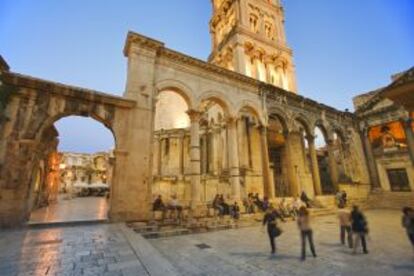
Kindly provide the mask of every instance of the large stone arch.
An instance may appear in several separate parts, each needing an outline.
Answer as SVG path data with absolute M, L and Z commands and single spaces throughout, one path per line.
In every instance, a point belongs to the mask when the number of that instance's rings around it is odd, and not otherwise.
M 299 122 L 302 127 L 304 127 L 304 129 L 306 133 L 306 135 L 313 135 L 314 129 L 311 128 L 312 124 L 311 123 L 306 117 L 304 114 L 300 113 L 299 113 L 294 116 L 294 121 L 297 122 L 295 121 Z
M 195 107 L 195 103 L 196 101 L 192 89 L 182 82 L 178 80 L 169 79 L 165 79 L 160 81 L 156 83 L 157 94 L 164 91 L 173 91 L 182 96 L 185 101 L 186 101 L 188 108 L 188 109 L 192 109 Z
M 248 100 L 243 100 L 237 105 L 236 112 L 237 113 L 232 116 L 239 116 L 239 114 L 243 108 L 247 108 L 253 115 L 255 115 L 261 124 L 262 125 L 266 125 L 266 121 L 263 115 L 263 113 L 261 109 L 257 104 L 252 101 Z
M 208 101 L 206 100 L 211 100 L 215 102 L 220 105 L 227 116 L 231 116 L 235 114 L 236 114 L 235 109 L 231 102 L 224 93 L 217 91 L 209 90 L 211 91 L 202 92 L 200 96 L 197 99 L 197 109 L 200 110 L 202 106 L 203 102 Z
M 268 115 L 269 119 L 274 118 L 278 119 L 282 125 L 285 132 L 289 132 L 291 129 L 291 127 L 288 120 L 289 117 L 287 113 L 281 109 L 276 107 L 270 107 L 272 108 L 268 109 Z

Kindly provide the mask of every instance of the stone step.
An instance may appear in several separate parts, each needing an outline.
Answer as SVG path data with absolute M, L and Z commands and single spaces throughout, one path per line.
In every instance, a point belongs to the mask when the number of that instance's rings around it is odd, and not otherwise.
M 135 232 L 140 233 L 154 232 L 160 229 L 159 228 L 157 225 L 146 225 L 144 226 L 139 226 L 131 227 Z
M 153 239 L 165 237 L 169 237 L 183 235 L 190 234 L 190 230 L 185 228 L 177 228 L 173 229 L 163 230 L 150 232 L 142 233 L 142 236 L 147 239 Z

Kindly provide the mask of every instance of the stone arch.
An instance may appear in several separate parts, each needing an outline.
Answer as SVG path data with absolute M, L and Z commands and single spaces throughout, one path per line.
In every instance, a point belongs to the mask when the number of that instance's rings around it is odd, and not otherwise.
M 183 97 L 186 102 L 189 109 L 193 109 L 195 105 L 195 101 L 194 96 L 192 89 L 185 84 L 180 81 L 176 80 L 169 79 L 165 79 L 165 80 L 160 81 L 155 85 L 157 89 L 157 94 L 163 91 L 167 91 L 168 90 L 176 92 L 178 94 Z
M 199 98 L 197 100 L 197 110 L 201 110 L 203 102 L 210 100 L 213 101 L 219 105 L 227 116 L 231 116 L 235 114 L 236 114 L 235 109 L 231 103 L 231 102 L 224 93 L 216 91 L 206 91 L 208 92 L 203 92 Z
M 259 121 L 263 126 L 266 125 L 266 121 L 260 108 L 253 102 L 248 100 L 244 100 L 237 106 L 236 111 L 237 111 L 235 115 L 234 113 L 234 116 L 239 116 L 240 112 L 245 108 L 249 110 L 252 114 L 256 116 Z
M 284 131 L 289 132 L 291 129 L 291 127 L 289 127 L 288 120 L 287 118 L 289 117 L 288 114 L 281 109 L 276 107 L 272 107 L 272 108 L 268 110 L 268 117 L 271 118 L 275 118 L 279 120 L 283 127 Z
M 317 126 L 321 131 L 324 137 L 323 137 L 326 143 L 327 143 L 331 136 L 330 127 L 327 123 L 320 119 L 318 119 L 312 124 L 312 128 L 310 128 L 314 131 Z
M 299 122 L 304 128 L 306 135 L 313 135 L 314 129 L 311 129 L 311 125 L 312 125 L 309 120 L 308 120 L 304 114 L 300 113 L 295 115 L 294 120 L 295 121 Z
M 53 124 L 63 118 L 73 116 L 78 116 L 92 119 L 97 122 L 102 124 L 112 133 L 114 140 L 114 145 L 116 150 L 117 146 L 117 136 L 115 132 L 112 127 L 112 122 L 109 118 L 105 118 L 101 116 L 103 114 L 99 114 L 92 112 L 84 112 L 81 110 L 76 111 L 68 112 L 70 111 L 60 112 L 51 116 L 50 116 L 39 125 L 33 137 L 28 136 L 27 138 L 31 138 L 38 142 L 39 142 L 44 132 L 49 128 L 53 126 Z M 26 135 L 30 135 L 30 132 L 26 134 Z

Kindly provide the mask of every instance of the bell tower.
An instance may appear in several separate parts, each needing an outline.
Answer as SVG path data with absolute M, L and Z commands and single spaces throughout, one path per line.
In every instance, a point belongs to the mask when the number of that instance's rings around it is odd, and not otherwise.
M 209 62 L 228 69 L 268 83 L 292 92 L 296 93 L 296 81 L 292 50 L 287 46 L 284 25 L 284 11 L 279 0 L 212 0 L 213 13 L 210 23 L 210 29 L 212 44 L 212 51 L 209 57 Z

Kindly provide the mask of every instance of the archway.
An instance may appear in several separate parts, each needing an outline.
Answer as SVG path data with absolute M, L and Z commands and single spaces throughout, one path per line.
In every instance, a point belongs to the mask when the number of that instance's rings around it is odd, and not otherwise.
M 200 171 L 201 177 L 200 181 L 202 186 L 201 197 L 203 201 L 212 201 L 217 194 L 223 195 L 225 199 L 229 200 L 235 193 L 233 183 L 239 187 L 240 183 L 239 176 L 239 167 L 238 154 L 233 160 L 230 156 L 234 156 L 234 151 L 237 151 L 237 141 L 234 147 L 234 141 L 231 137 L 237 139 L 237 118 L 229 118 L 229 107 L 226 101 L 214 93 L 205 93 L 205 98 L 201 99 L 198 109 L 200 116 L 198 121 L 199 125 L 200 157 Z M 236 128 L 229 129 L 230 125 Z M 232 177 L 237 178 L 232 180 Z
M 45 122 L 40 128 L 37 138 L 39 145 L 37 154 L 34 161 L 31 186 L 29 190 L 29 203 L 28 208 L 31 213 L 29 223 L 46 223 L 91 220 L 107 220 L 110 206 L 110 193 L 115 159 L 113 154 L 116 144 L 112 131 L 92 118 L 86 118 L 74 115 L 69 115 Z
M 289 149 L 287 143 L 287 138 L 289 131 L 286 123 L 282 115 L 276 114 L 271 114 L 269 117 L 267 136 L 270 167 L 272 172 L 271 177 L 275 190 L 276 196 L 281 197 L 294 196 L 297 191 L 292 191 L 292 180 L 289 173 L 292 173 L 288 170 L 290 166 L 289 161 Z
M 191 105 L 189 101 L 189 97 L 176 87 L 160 90 L 157 96 L 155 108 L 154 124 L 153 163 L 153 176 L 152 195 L 154 199 L 160 195 L 166 202 L 172 197 L 176 197 L 183 204 L 187 204 L 191 198 L 190 173 L 190 130 L 189 132 L 190 120 L 187 113 Z
M 250 194 L 258 194 L 261 196 L 275 196 L 267 193 L 273 193 L 267 189 L 264 179 L 263 172 L 264 160 L 262 156 L 263 152 L 267 153 L 262 146 L 263 140 L 261 136 L 263 133 L 263 126 L 260 120 L 258 111 L 254 108 L 248 105 L 244 105 L 238 112 L 237 119 L 238 146 L 240 170 L 241 193 L 242 198 L 246 198 Z
M 321 184 L 322 194 L 331 194 L 335 193 L 335 183 L 333 182 L 331 168 L 330 166 L 329 146 L 327 142 L 327 133 L 325 128 L 321 125 L 317 125 L 314 130 L 315 136 L 315 144 L 317 155 L 318 166 Z

